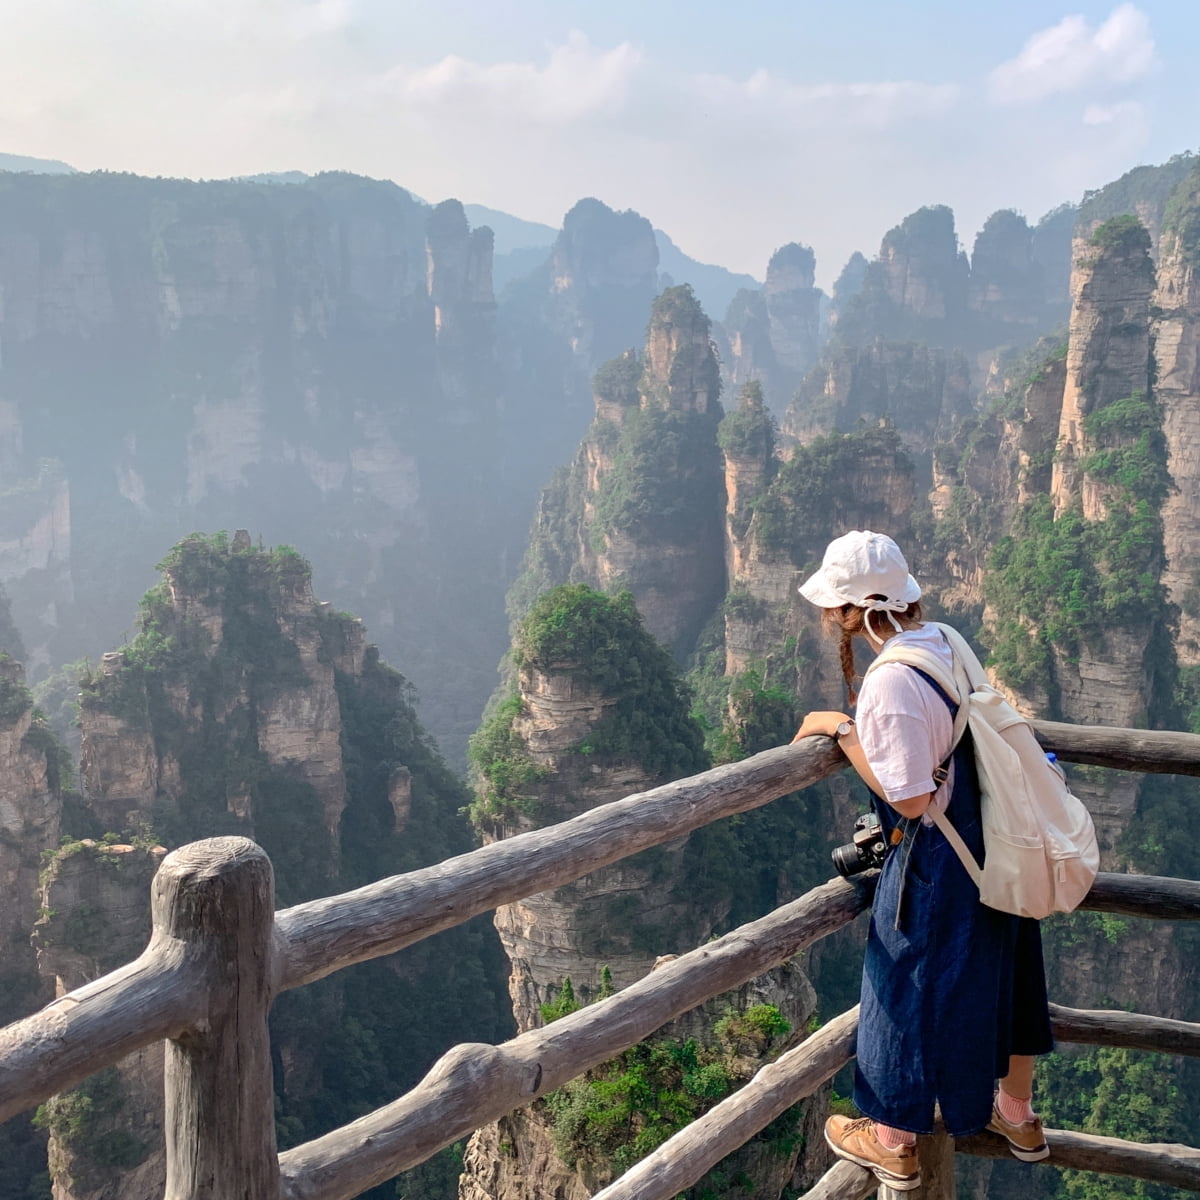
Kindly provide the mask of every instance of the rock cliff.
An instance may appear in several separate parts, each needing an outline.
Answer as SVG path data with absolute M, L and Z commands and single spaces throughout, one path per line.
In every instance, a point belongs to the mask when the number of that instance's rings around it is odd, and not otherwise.
M 457 598 L 484 585 L 500 599 L 519 549 L 532 493 L 527 467 L 539 478 L 552 465 L 541 443 L 498 431 L 503 375 L 497 354 L 490 232 L 470 228 L 457 200 L 430 209 L 396 186 L 335 173 L 288 184 L 182 182 L 103 174 L 54 177 L 6 175 L 0 183 L 0 392 L 0 450 L 7 494 L 0 540 L 0 565 L 36 676 L 116 642 L 162 548 L 196 528 L 249 527 L 275 542 L 304 542 L 339 605 L 366 614 L 393 658 L 405 646 L 439 732 L 462 745 L 489 688 L 486 675 L 503 646 L 504 620 L 480 621 L 478 607 Z M 438 654 L 426 653 L 437 627 L 458 620 L 472 632 Z M 567 420 L 548 405 L 540 414 L 551 429 Z
M 44 1105 L 39 1118 L 50 1134 L 49 1165 L 57 1200 L 107 1200 L 114 1195 L 114 1177 L 118 1178 L 121 1197 L 160 1194 L 167 1179 L 163 1146 L 163 1051 L 161 1043 L 144 1048 Z M 67 843 L 53 851 L 41 884 L 42 914 L 33 930 L 40 973 L 53 982 L 55 995 L 63 995 L 137 957 L 145 947 L 150 933 L 149 902 L 151 880 L 166 851 L 160 846 L 101 843 L 86 839 Z
M 720 599 L 724 583 L 721 531 L 721 477 L 715 433 L 721 415 L 719 371 L 710 338 L 710 323 L 686 285 L 664 291 L 653 306 L 644 355 L 629 353 L 603 366 L 594 379 L 596 417 L 569 472 L 544 499 L 533 531 L 524 580 L 518 586 L 518 608 L 546 588 L 576 578 L 606 590 L 629 589 L 654 636 L 678 649 L 690 645 Z
M 147 882 L 161 851 L 144 847 L 234 832 L 255 838 L 271 855 L 280 905 L 377 880 L 461 853 L 471 846 L 463 787 L 444 765 L 416 720 L 410 686 L 367 644 L 362 621 L 313 598 L 309 564 L 290 548 L 258 549 L 241 530 L 233 537 L 192 535 L 164 558 L 161 581 L 144 599 L 137 636 L 82 679 L 83 797 L 71 820 L 110 833 L 104 840 L 73 841 L 57 852 L 47 878 L 37 935 L 42 971 L 68 989 L 133 957 L 147 926 Z M 415 1082 L 438 1054 L 465 1036 L 501 1041 L 510 1024 L 499 1006 L 499 949 L 489 928 L 477 922 L 427 941 L 405 955 L 366 964 L 334 979 L 280 997 L 271 1013 L 281 1144 L 290 1144 L 390 1100 Z M 151 1195 L 160 1165 L 158 1125 L 143 1112 L 162 1105 L 155 1054 L 143 1053 L 46 1107 L 56 1185 L 64 1198 Z M 35 866 L 30 886 L 34 912 L 38 904 Z M 113 837 L 133 833 L 134 848 Z
M 1175 191 L 1161 241 L 1155 292 L 1153 299 L 1154 390 L 1162 412 L 1163 432 L 1168 450 L 1167 467 L 1174 485 L 1162 507 L 1166 564 L 1162 579 L 1172 601 L 1181 611 L 1177 653 L 1183 667 L 1200 666 L 1200 269 L 1200 233 L 1195 216 L 1200 209 L 1200 167 L 1194 166 Z
M 486 841 L 559 821 L 706 766 L 700 728 L 686 716 L 686 696 L 670 659 L 646 632 L 628 594 L 610 600 L 580 584 L 548 591 L 525 616 L 515 640 L 516 691 L 490 718 L 472 744 L 480 785 L 473 815 Z M 534 1106 L 474 1135 L 468 1148 L 461 1195 L 478 1200 L 549 1200 L 552 1196 L 584 1198 L 670 1133 L 662 1117 L 632 1098 L 620 1121 L 591 1129 L 584 1109 L 617 1090 L 630 1072 L 652 1073 L 656 1086 L 680 1089 L 680 1103 L 698 1113 L 712 1101 L 690 1092 L 689 1069 L 731 1084 L 790 1043 L 811 1017 L 816 999 L 800 968 L 791 965 L 682 1017 L 638 1048 Z M 661 957 L 687 952 L 724 926 L 734 890 L 738 847 L 728 828 L 705 829 L 561 888 L 498 909 L 494 919 L 511 966 L 510 993 L 518 1030 L 531 1029 L 644 977 Z M 799 1145 L 777 1156 L 753 1148 L 741 1156 L 739 1168 L 777 1194 L 791 1176 Z M 729 1044 L 729 1029 L 769 1016 L 775 1032 L 739 1049 Z

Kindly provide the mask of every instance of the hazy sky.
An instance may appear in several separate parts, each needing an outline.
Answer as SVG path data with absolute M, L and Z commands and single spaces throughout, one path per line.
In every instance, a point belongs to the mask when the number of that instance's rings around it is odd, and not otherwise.
M 259 171 L 344 169 L 394 180 L 432 201 L 453 196 L 554 225 L 585 194 L 643 213 L 693 256 L 761 276 L 773 248 L 796 239 L 816 248 L 819 280 L 827 287 L 853 249 L 873 255 L 885 230 L 922 204 L 949 203 L 968 249 L 978 226 L 994 208 L 1015 207 L 1031 219 L 1136 165 L 1200 146 L 1196 76 L 1200 55 L 1200 5 L 1196 0 L 1078 3 L 1043 0 L 863 0 L 815 4 L 802 0 L 592 0 L 0 0 L 0 151 L 65 160 L 80 168 L 211 178 Z

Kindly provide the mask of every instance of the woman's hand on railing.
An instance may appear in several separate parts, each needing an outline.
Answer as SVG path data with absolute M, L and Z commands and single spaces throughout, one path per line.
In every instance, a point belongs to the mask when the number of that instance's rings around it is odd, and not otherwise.
M 831 711 L 814 711 L 808 713 L 803 719 L 797 732 L 792 740 L 793 744 L 808 736 L 821 735 L 834 738 L 837 734 L 838 726 L 851 720 L 846 713 Z

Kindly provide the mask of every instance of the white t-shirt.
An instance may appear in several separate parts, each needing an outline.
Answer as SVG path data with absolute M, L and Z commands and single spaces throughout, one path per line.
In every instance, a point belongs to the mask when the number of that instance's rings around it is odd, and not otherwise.
M 912 668 L 900 662 L 887 662 L 872 670 L 865 678 L 858 700 L 856 718 L 859 740 L 868 762 L 890 803 L 897 803 L 936 791 L 932 771 L 948 756 L 953 740 L 953 723 L 948 706 L 934 688 Z M 928 626 L 897 634 L 893 640 L 934 652 L 952 671 L 953 659 L 948 643 L 938 629 Z M 937 789 L 932 804 L 944 812 L 954 783 L 951 776 Z

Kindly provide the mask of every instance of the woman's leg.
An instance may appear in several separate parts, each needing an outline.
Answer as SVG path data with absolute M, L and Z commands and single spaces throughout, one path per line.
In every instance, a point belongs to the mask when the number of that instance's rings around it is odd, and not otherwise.
M 1010 1055 L 1008 1073 L 999 1081 L 1000 1093 L 997 1099 L 997 1107 L 1006 1120 L 1018 1123 L 1034 1120 L 1034 1114 L 1030 1103 L 1032 1096 L 1035 1059 L 1033 1055 Z

